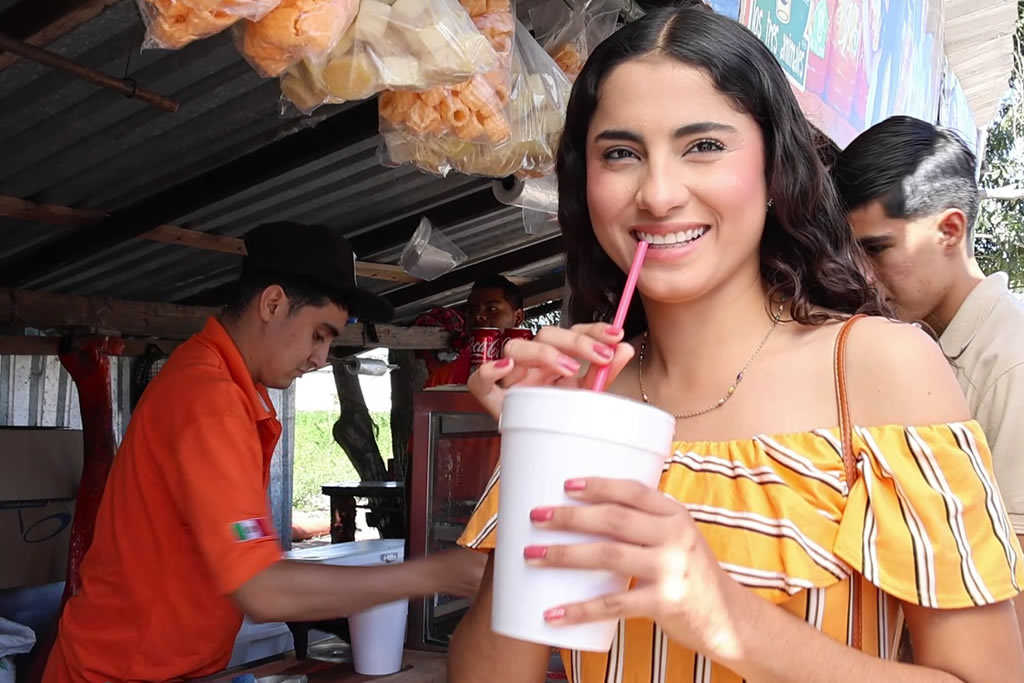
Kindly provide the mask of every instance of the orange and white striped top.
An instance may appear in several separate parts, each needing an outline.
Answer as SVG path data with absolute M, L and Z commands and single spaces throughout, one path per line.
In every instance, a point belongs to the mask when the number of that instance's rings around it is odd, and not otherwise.
M 890 657 L 898 637 L 899 600 L 932 608 L 961 608 L 1006 600 L 1018 595 L 1024 582 L 1024 562 L 992 473 L 991 456 L 980 425 L 973 421 L 922 427 L 891 426 L 855 429 L 854 444 L 860 475 L 851 488 L 847 484 L 837 429 L 727 442 L 676 443 L 658 487 L 686 505 L 724 569 L 740 583 L 800 617 L 824 633 L 849 645 L 853 626 L 852 580 L 861 582 L 863 651 L 884 658 Z M 574 683 L 689 681 L 708 683 L 741 683 L 740 676 L 701 655 L 670 642 L 657 626 L 646 619 L 623 620 L 609 654 L 568 651 L 562 653 L 569 680 Z M 482 551 L 495 547 L 500 470 L 481 500 L 459 543 Z

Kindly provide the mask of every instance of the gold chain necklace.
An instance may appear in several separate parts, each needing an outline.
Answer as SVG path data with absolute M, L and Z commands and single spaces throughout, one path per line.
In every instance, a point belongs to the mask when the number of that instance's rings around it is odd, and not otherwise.
M 729 387 L 724 395 L 714 403 L 700 410 L 681 414 L 672 416 L 677 420 L 696 417 L 710 412 L 724 405 L 732 396 L 741 382 L 746 371 L 762 349 L 781 320 L 783 311 L 783 304 L 780 303 L 778 313 L 773 316 L 773 323 L 761 340 L 757 347 L 737 374 L 735 380 Z M 643 374 L 645 354 L 650 333 L 645 332 L 641 342 L 638 359 L 639 368 L 638 375 L 640 392 L 644 403 L 651 404 L 644 385 Z

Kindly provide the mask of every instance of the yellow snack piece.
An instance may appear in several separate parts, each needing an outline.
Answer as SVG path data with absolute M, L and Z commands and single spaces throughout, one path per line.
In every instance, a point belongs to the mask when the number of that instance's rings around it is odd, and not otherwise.
M 431 13 L 427 11 L 427 4 L 421 0 L 395 0 L 391 7 L 391 13 L 390 20 L 392 24 L 397 26 L 414 28 L 427 26 L 432 18 Z
M 341 56 L 347 54 L 352 50 L 355 43 L 355 38 L 354 21 L 353 25 L 340 36 L 330 53 L 333 56 Z
M 398 55 L 390 55 L 381 58 L 379 68 L 381 80 L 393 88 L 406 87 L 414 87 L 422 81 L 419 61 L 410 56 Z
M 377 0 L 362 0 L 358 15 L 355 21 L 355 39 L 371 43 L 382 39 L 390 21 L 391 6 Z
M 282 76 L 280 84 L 282 92 L 300 111 L 309 112 L 322 105 L 327 97 L 327 93 L 317 89 L 312 81 L 292 72 L 288 72 Z
M 380 80 L 373 62 L 366 54 L 360 51 L 354 53 L 331 59 L 323 69 L 322 77 L 324 86 L 329 94 L 346 101 L 362 100 L 371 96 L 379 90 Z

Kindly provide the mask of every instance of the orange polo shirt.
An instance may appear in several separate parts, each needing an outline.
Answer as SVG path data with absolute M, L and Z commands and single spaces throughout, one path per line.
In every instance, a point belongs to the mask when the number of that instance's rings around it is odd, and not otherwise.
M 211 318 L 202 331 L 178 347 L 139 401 L 111 470 L 97 518 L 93 543 L 82 562 L 82 591 L 68 602 L 60 622 L 59 632 L 43 681 L 154 681 L 200 677 L 226 667 L 243 615 L 229 596 L 242 585 L 280 559 L 283 553 L 273 531 L 267 495 L 271 458 L 282 429 L 265 388 L 255 384 L 235 344 L 220 323 Z

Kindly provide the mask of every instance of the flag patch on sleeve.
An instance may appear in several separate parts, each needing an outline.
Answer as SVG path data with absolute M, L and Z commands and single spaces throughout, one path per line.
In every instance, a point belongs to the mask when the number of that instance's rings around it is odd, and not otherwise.
M 239 521 L 231 524 L 231 531 L 237 542 L 245 542 L 270 537 L 272 533 L 266 519 L 261 517 Z

